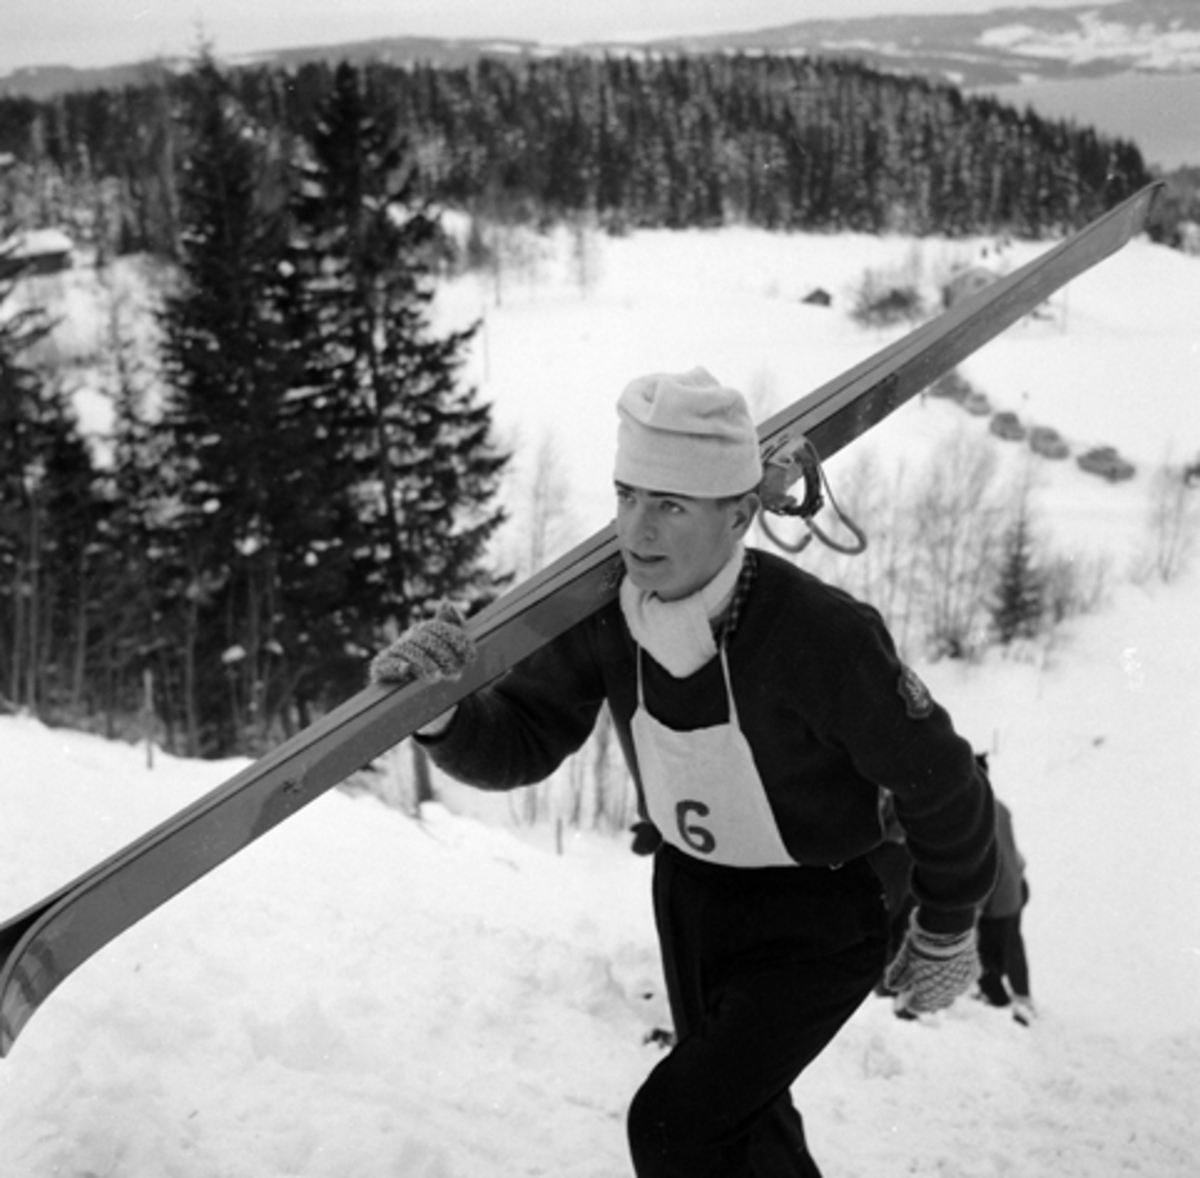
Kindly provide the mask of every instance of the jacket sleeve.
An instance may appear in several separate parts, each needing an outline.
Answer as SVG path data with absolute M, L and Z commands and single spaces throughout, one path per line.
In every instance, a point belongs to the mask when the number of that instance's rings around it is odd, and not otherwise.
M 552 774 L 566 758 L 579 749 L 592 731 L 605 696 L 604 686 L 584 623 L 559 637 L 491 685 L 461 702 L 449 727 L 440 735 L 418 739 L 437 765 L 455 779 L 483 789 L 506 790 L 540 781 Z
M 881 619 L 870 617 L 856 651 L 830 701 L 828 721 L 836 740 L 845 748 L 861 775 L 892 795 L 895 811 L 913 861 L 913 889 L 920 907 L 919 923 L 930 932 L 949 933 L 967 930 L 993 886 L 997 868 L 994 803 L 987 777 L 978 771 L 970 744 L 955 731 L 949 716 L 915 674 L 901 662 Z

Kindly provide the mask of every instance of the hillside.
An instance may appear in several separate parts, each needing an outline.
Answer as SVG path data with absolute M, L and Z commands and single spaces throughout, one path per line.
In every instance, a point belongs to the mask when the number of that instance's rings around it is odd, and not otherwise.
M 937 305 L 939 285 L 953 269 L 982 264 L 1004 273 L 1048 248 L 1050 244 L 843 234 L 777 234 L 743 228 L 687 232 L 643 231 L 620 238 L 561 230 L 546 236 L 515 229 L 497 243 L 504 265 L 444 281 L 435 303 L 437 331 L 484 321 L 464 377 L 490 399 L 501 434 L 518 450 L 508 494 L 518 501 L 547 447 L 567 491 L 560 545 L 570 544 L 609 518 L 608 455 L 596 442 L 614 430 L 609 394 L 637 372 L 703 364 L 749 393 L 761 417 L 855 363 L 903 330 L 863 330 L 846 313 L 867 271 L 914 276 L 928 305 Z M 1143 542 L 1151 475 L 1163 463 L 1179 466 L 1200 456 L 1200 363 L 1193 341 L 1194 308 L 1200 298 L 1200 261 L 1142 239 L 1056 295 L 1037 315 L 1012 329 L 968 361 L 962 371 L 990 399 L 992 410 L 1016 412 L 1027 425 L 1052 425 L 1077 453 L 1095 445 L 1116 445 L 1139 469 L 1133 482 L 1116 488 L 1079 470 L 1073 462 L 1035 462 L 1050 525 L 1075 547 L 1097 546 L 1125 568 Z M 102 276 L 85 263 L 59 276 L 30 280 L 20 295 L 25 304 L 45 302 L 59 323 L 45 350 L 60 362 L 87 431 L 98 437 L 109 424 L 104 390 L 106 335 L 113 299 L 150 356 L 158 268 L 141 258 L 126 258 Z M 971 417 L 955 405 L 929 398 L 905 408 L 859 446 L 916 468 L 948 431 L 988 441 L 1014 471 L 1032 462 L 1027 448 L 990 437 L 986 418 Z M 831 294 L 830 308 L 802 301 L 817 287 Z M 835 460 L 835 470 L 856 460 L 849 453 Z
M 867 271 L 914 277 L 928 305 L 936 306 L 939 286 L 954 269 L 982 263 L 1004 273 L 1048 248 L 1049 244 L 862 235 L 776 234 L 746 228 L 688 232 L 643 231 L 619 238 L 593 233 L 511 231 L 501 243 L 504 266 L 446 280 L 435 302 L 436 331 L 483 322 L 463 377 L 489 399 L 502 440 L 516 452 L 505 492 L 512 515 L 500 557 L 518 563 L 527 539 L 529 498 L 538 479 L 551 477 L 558 489 L 548 559 L 610 518 L 608 451 L 596 442 L 614 432 L 610 395 L 636 372 L 705 365 L 749 394 L 760 418 L 849 367 L 904 329 L 863 330 L 846 313 Z M 887 468 L 918 472 L 949 435 L 992 447 L 1009 481 L 1032 475 L 1041 523 L 1054 541 L 1078 557 L 1103 559 L 1121 579 L 1146 559 L 1155 471 L 1164 465 L 1177 469 L 1200 458 L 1200 360 L 1194 348 L 1194 309 L 1200 296 L 1200 261 L 1142 239 L 1085 276 L 962 365 L 963 375 L 989 399 L 990 411 L 1015 413 L 1026 427 L 1053 426 L 1072 448 L 1072 458 L 1055 464 L 988 433 L 989 416 L 973 417 L 952 402 L 925 397 L 907 407 L 830 465 L 843 478 L 870 452 Z M 151 357 L 158 267 L 130 257 L 102 276 L 85 264 L 63 275 L 29 281 L 21 299 L 46 302 L 60 323 L 45 348 L 59 363 L 85 427 L 102 451 L 110 410 L 105 388 L 108 318 L 115 298 L 130 332 Z M 1132 482 L 1115 486 L 1079 469 L 1074 460 L 1089 447 L 1115 446 L 1138 470 Z M 814 288 L 829 292 L 831 307 L 803 301 Z
M 258 1178 L 279 1173 L 311 1178 L 619 1177 L 626 1174 L 623 1109 L 660 1050 L 642 1038 L 666 1020 L 649 916 L 647 864 L 618 841 L 577 834 L 556 857 L 547 828 L 519 834 L 428 807 L 420 824 L 362 794 L 326 796 L 106 948 L 51 997 L 0 1066 L 0 1124 L 8 1167 L 23 1178 L 73 1174 L 128 1178 Z M 997 788 L 1013 809 L 1034 892 L 1025 926 L 1039 1016 L 1030 1029 L 968 999 L 917 1024 L 895 1020 L 886 1001 L 871 999 L 795 1089 L 828 1178 L 870 1178 L 888 1171 L 979 1178 L 1102 1178 L 1119 1173 L 1190 1178 L 1200 1146 L 1193 1105 L 1200 1080 L 1200 1022 L 1197 1011 L 1200 878 L 1194 853 L 1197 684 L 1179 636 L 1194 631 L 1196 578 L 1170 591 L 1124 594 L 1109 613 L 1072 628 L 1068 646 L 1052 667 L 992 661 L 972 669 L 935 667 L 929 681 L 972 737 L 991 748 Z M 237 765 L 178 762 L 160 754 L 149 771 L 142 751 L 1 716 L 0 916 L 9 914 L 232 773 Z
M 846 314 L 866 271 L 915 274 L 928 302 L 935 305 L 937 284 L 955 267 L 983 262 L 999 270 L 1011 269 L 1047 248 L 1049 244 L 932 239 L 915 240 L 901 236 L 773 234 L 745 228 L 678 234 L 646 231 L 621 239 L 595 238 L 580 247 L 565 233 L 541 242 L 542 256 L 505 278 L 502 299 L 487 277 L 467 276 L 449 283 L 439 299 L 447 325 L 484 315 L 486 330 L 468 375 L 493 400 L 498 423 L 519 441 L 516 477 L 528 479 L 543 439 L 549 439 L 579 527 L 589 530 L 609 518 L 608 452 L 596 443 L 614 431 L 609 394 L 640 371 L 681 370 L 699 362 L 749 394 L 762 416 L 835 375 L 893 338 L 901 330 L 865 331 Z M 1079 470 L 1073 461 L 1033 463 L 1047 499 L 1047 524 L 1074 546 L 1099 546 L 1124 568 L 1141 544 L 1152 471 L 1163 462 L 1178 464 L 1200 452 L 1200 361 L 1192 345 L 1193 301 L 1200 296 L 1200 262 L 1142 239 L 1070 286 L 1038 314 L 1003 335 L 963 365 L 963 371 L 990 399 L 992 407 L 1059 430 L 1077 453 L 1094 445 L 1114 445 L 1136 462 L 1140 472 L 1133 482 L 1116 488 Z M 958 406 L 930 398 L 909 405 L 832 465 L 835 471 L 852 465 L 864 449 L 916 471 L 948 432 L 988 442 L 1014 472 L 1031 462 L 1028 448 L 992 438 L 983 419 L 964 414 Z M 830 292 L 833 305 L 822 308 L 802 301 L 816 287 Z
M 665 1019 L 646 894 L 647 868 L 619 839 L 578 833 L 556 857 L 550 826 L 513 830 L 510 803 L 442 785 L 446 800 L 417 823 L 364 794 L 331 793 L 119 939 L 53 995 L 0 1066 L 0 1127 L 7 1165 L 24 1178 L 72 1173 L 125 1178 L 261 1178 L 266 1175 L 438 1178 L 615 1178 L 627 1174 L 622 1121 L 629 1096 L 658 1055 L 642 1036 Z M 996 407 L 1058 427 L 1073 447 L 1112 442 L 1139 465 L 1134 480 L 1114 485 L 989 434 L 987 420 L 932 397 L 908 406 L 863 443 L 889 471 L 917 471 L 956 436 L 992 450 L 1015 475 L 1033 469 L 1046 528 L 1081 562 L 1098 552 L 1112 563 L 1104 606 L 1058 630 L 1052 642 L 976 662 L 921 663 L 920 672 L 977 747 L 990 749 L 998 793 L 1012 805 L 1034 892 L 1027 933 L 1039 1019 L 1029 1030 L 970 1001 L 916 1024 L 897 1021 L 884 1001 L 871 1001 L 796 1089 L 828 1178 L 914 1173 L 973 1178 L 1103 1178 L 1119 1172 L 1190 1178 L 1200 1143 L 1192 1105 L 1200 1082 L 1200 876 L 1196 860 L 1197 568 L 1170 586 L 1141 577 L 1154 466 L 1200 450 L 1194 310 L 1200 298 L 1200 262 L 1138 240 L 963 366 Z M 565 545 L 609 517 L 613 398 L 632 375 L 702 363 L 749 394 L 760 413 L 817 385 L 896 335 L 856 327 L 846 309 L 866 269 L 902 270 L 930 292 L 949 267 L 967 262 L 1010 268 L 1045 246 L 849 235 L 780 235 L 740 230 L 514 240 L 509 272 L 458 277 L 438 294 L 440 323 L 485 318 L 468 367 L 517 449 L 508 555 L 527 553 L 540 465 L 557 508 L 554 542 Z M 6 917 L 227 777 L 239 766 L 181 761 L 83 735 L 0 717 L 0 916 Z M 89 359 L 103 353 L 103 287 L 83 268 L 46 281 L 64 314 L 56 342 L 79 361 L 72 374 L 87 424 L 102 430 L 105 410 Z M 132 305 L 145 309 L 145 279 L 128 259 L 119 275 Z M 835 490 L 845 487 L 858 458 L 851 452 L 829 464 Z M 828 308 L 802 302 L 819 285 L 833 296 Z

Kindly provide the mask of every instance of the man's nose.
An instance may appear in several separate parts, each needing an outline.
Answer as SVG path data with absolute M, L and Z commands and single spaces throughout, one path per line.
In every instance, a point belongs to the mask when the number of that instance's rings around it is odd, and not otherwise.
M 633 530 L 634 534 L 640 537 L 653 537 L 656 533 L 652 514 L 647 505 L 641 504 L 634 508 Z

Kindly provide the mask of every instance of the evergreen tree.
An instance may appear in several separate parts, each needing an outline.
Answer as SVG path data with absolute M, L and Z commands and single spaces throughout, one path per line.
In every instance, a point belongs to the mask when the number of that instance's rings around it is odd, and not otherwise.
M 1023 501 L 1012 523 L 1005 533 L 999 558 L 998 577 L 990 612 L 994 631 L 1001 645 L 1008 645 L 1020 638 L 1032 638 L 1038 633 L 1044 612 L 1044 578 L 1035 563 L 1029 516 Z
M 29 596 L 35 613 L 31 618 L 31 681 L 37 685 L 26 701 L 47 719 L 76 719 L 86 711 L 88 674 L 95 628 L 104 621 L 94 608 L 93 590 L 99 553 L 98 529 L 104 508 L 96 493 L 96 473 L 90 450 L 82 435 L 67 390 L 57 380 L 44 381 L 37 429 L 39 453 L 30 486 L 30 504 L 35 524 L 30 546 L 35 575 Z
M 39 618 L 41 555 L 45 538 L 45 479 L 52 429 L 46 419 L 39 376 L 26 362 L 25 352 L 49 332 L 51 325 L 44 312 L 34 309 L 8 314 L 3 307 L 13 294 L 14 280 L 0 282 L 0 386 L 0 699 L 35 709 L 39 697 L 38 659 L 43 626 Z
M 282 522 L 305 506 L 289 498 L 290 474 L 304 463 L 313 438 L 288 427 L 287 403 L 294 350 L 288 347 L 276 311 L 284 228 L 273 144 L 239 107 L 220 71 L 204 60 L 193 74 L 183 121 L 189 138 L 180 187 L 181 240 L 178 290 L 166 299 L 162 313 L 164 374 L 169 385 L 163 421 L 170 440 L 173 511 L 161 541 L 172 557 L 175 644 L 184 667 L 183 691 L 191 749 L 261 749 L 287 697 L 277 627 L 280 619 L 279 574 Z
M 424 603 L 449 596 L 470 600 L 490 596 L 496 584 L 479 562 L 488 539 L 502 518 L 490 505 L 505 458 L 492 445 L 490 410 L 457 384 L 462 354 L 476 328 L 433 337 L 429 321 L 434 257 L 441 235 L 427 207 L 417 199 L 413 160 L 394 123 L 366 93 L 361 73 L 344 64 L 335 71 L 331 93 L 309 138 L 309 158 L 296 200 L 297 235 L 305 250 L 292 259 L 307 283 L 311 317 L 320 324 L 321 343 L 313 362 L 323 369 L 310 375 L 322 398 L 337 411 L 330 445 L 353 477 L 354 520 L 347 522 L 354 611 L 373 626 L 359 637 L 375 643 L 382 625 L 405 626 Z
M 105 506 L 98 525 L 99 539 L 94 593 L 95 611 L 103 619 L 94 641 L 92 692 L 96 709 L 104 715 L 111 735 L 122 720 L 145 711 L 147 674 L 162 699 L 154 710 L 165 722 L 167 747 L 185 747 L 185 742 L 174 740 L 176 726 L 183 713 L 176 688 L 178 664 L 163 623 L 163 611 L 176 611 L 172 582 L 159 576 L 165 562 L 160 540 L 164 522 L 176 506 L 167 490 L 172 483 L 169 438 L 149 410 L 149 357 L 145 356 L 129 329 L 123 300 L 114 297 L 108 307 L 103 388 L 113 407 L 113 424 L 107 440 L 112 458 L 100 473 L 100 490 Z

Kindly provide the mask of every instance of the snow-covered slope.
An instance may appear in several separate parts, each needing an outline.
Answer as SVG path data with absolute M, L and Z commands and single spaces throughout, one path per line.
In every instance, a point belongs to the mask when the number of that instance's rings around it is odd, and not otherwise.
M 572 542 L 609 519 L 615 395 L 631 377 L 650 371 L 681 371 L 700 363 L 748 395 L 761 418 L 841 372 L 900 334 L 862 330 L 846 313 L 868 269 L 914 279 L 934 306 L 938 287 L 953 268 L 974 264 L 1005 272 L 1050 247 L 1045 243 L 774 234 L 750 228 L 709 232 L 655 232 L 591 241 L 581 262 L 573 243 L 562 239 L 524 279 L 509 275 L 497 306 L 494 288 L 470 276 L 452 283 L 440 301 L 447 322 L 462 323 L 482 315 L 484 323 L 469 376 L 494 403 L 497 422 L 517 446 L 516 482 L 530 481 L 547 445 L 575 528 L 562 538 Z M 1139 476 L 1121 488 L 1110 485 L 1068 463 L 1035 463 L 1049 519 L 1060 521 L 1064 543 L 1080 551 L 1106 552 L 1123 567 L 1142 541 L 1152 470 L 1200 456 L 1200 350 L 1195 307 L 1200 290 L 1200 261 L 1140 239 L 1060 292 L 1041 311 L 1004 334 L 963 364 L 963 372 L 999 410 L 1015 411 L 1025 423 L 1054 426 L 1078 452 L 1095 445 L 1113 445 L 1138 465 Z M 911 403 L 831 464 L 834 473 L 868 450 L 886 464 L 920 466 L 949 431 L 987 438 L 987 418 L 971 418 L 954 405 L 929 398 Z M 996 441 L 1014 474 L 1029 460 L 1028 447 Z M 802 299 L 818 287 L 834 296 L 831 308 L 806 304 Z
M 34 1178 L 66 1174 L 150 1178 L 261 1178 L 266 1175 L 444 1178 L 626 1175 L 622 1117 L 628 1098 L 659 1053 L 642 1036 L 665 1020 L 649 915 L 647 864 L 616 841 L 577 835 L 557 857 L 545 837 L 526 838 L 430 807 L 420 825 L 366 795 L 329 794 L 102 951 L 49 999 L 0 1067 L 0 1127 L 8 1172 Z M 883 1000 L 871 1000 L 796 1087 L 817 1153 L 831 1178 L 869 1178 L 882 1172 L 1034 1178 L 1103 1178 L 1122 1171 L 1171 1178 L 1191 1176 L 1200 1143 L 1193 1107 L 1200 1076 L 1200 872 L 1195 863 L 1198 687 L 1178 636 L 1195 630 L 1196 580 L 1165 591 L 1128 593 L 1109 614 L 1079 622 L 1056 666 L 1003 663 L 924 669 L 972 738 L 991 749 L 997 787 L 1013 809 L 1033 891 L 1026 932 L 1040 1017 L 1029 1030 L 971 1000 L 917 1024 L 896 1020 Z M 159 758 L 152 772 L 139 751 L 12 718 L 2 719 L 0 910 L 12 911 L 235 769 Z
M 649 914 L 647 865 L 614 840 L 580 834 L 556 857 L 548 832 L 518 833 L 433 807 L 420 825 L 368 796 L 336 792 L 320 800 L 100 952 L 50 998 L 0 1066 L 0 1130 L 6 1175 L 259 1178 L 276 1175 L 430 1178 L 617 1178 L 627 1174 L 622 1121 L 628 1097 L 658 1055 L 642 1034 L 665 1019 Z M 991 750 L 996 789 L 1012 806 L 1034 893 L 1026 928 L 1040 1018 L 1030 1030 L 970 1001 L 918 1024 L 897 1021 L 884 1001 L 870 1002 L 796 1088 L 828 1178 L 910 1173 L 962 1178 L 1102 1178 L 1121 1172 L 1190 1177 L 1200 1150 L 1194 1103 L 1200 1080 L 1200 870 L 1197 866 L 1198 570 L 1170 586 L 1116 580 L 1109 609 L 1074 622 L 1037 658 L 920 667 L 976 746 Z M 748 392 L 762 413 L 854 363 L 889 338 L 853 327 L 843 310 L 864 269 L 919 264 L 928 278 L 958 260 L 1013 266 L 1040 247 L 941 243 L 847 237 L 782 237 L 733 229 L 719 233 L 643 234 L 559 252 L 502 291 L 462 278 L 439 301 L 442 322 L 487 315 L 470 370 L 519 450 L 511 501 L 519 511 L 544 438 L 559 456 L 565 544 L 607 518 L 615 393 L 634 374 L 701 363 Z M 1065 463 L 1044 463 L 1042 495 L 1065 546 L 1109 553 L 1120 575 L 1144 538 L 1150 467 L 1199 448 L 1200 355 L 1195 325 L 1200 263 L 1138 242 L 970 361 L 965 371 L 1000 407 L 1057 427 L 1074 443 L 1112 442 L 1140 464 L 1136 479 L 1114 487 Z M 238 766 L 189 763 L 108 743 L 10 716 L 0 720 L 0 915 L 10 915 L 233 773 Z M 909 405 L 868 440 L 883 463 L 919 462 L 954 430 L 989 438 L 985 422 L 939 400 Z M 1028 461 L 1024 447 L 992 440 L 1009 465 Z M 71 329 L 85 341 L 90 311 L 75 301 Z M 831 309 L 800 302 L 817 285 L 835 295 Z

